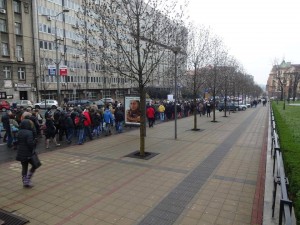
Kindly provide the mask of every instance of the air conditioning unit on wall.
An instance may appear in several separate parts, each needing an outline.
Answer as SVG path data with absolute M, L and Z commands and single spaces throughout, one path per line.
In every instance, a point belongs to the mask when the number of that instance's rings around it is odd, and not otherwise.
M 23 62 L 24 61 L 22 57 L 18 57 L 17 60 L 19 62 Z
M 0 13 L 5 14 L 6 14 L 6 10 L 4 9 L 0 9 Z
M 79 26 L 76 22 L 76 24 L 74 24 L 73 23 L 72 28 L 77 29 L 79 28 Z

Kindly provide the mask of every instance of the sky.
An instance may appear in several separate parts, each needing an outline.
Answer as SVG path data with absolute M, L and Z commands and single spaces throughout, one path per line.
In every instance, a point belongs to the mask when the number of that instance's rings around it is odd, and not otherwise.
M 188 13 L 190 18 L 194 23 L 206 26 L 216 35 L 222 39 L 230 55 L 234 56 L 237 61 L 242 65 L 246 73 L 254 76 L 254 80 L 257 84 L 266 85 L 268 76 L 276 59 L 279 64 L 283 59 L 294 64 L 300 64 L 300 0 L 203 0 L 189 0 Z

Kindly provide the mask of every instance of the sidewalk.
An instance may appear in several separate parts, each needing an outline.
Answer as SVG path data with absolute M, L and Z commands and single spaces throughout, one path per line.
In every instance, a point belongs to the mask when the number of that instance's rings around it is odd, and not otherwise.
M 263 201 L 262 196 L 264 189 L 264 163 L 269 109 L 260 105 L 256 108 L 251 108 L 243 112 L 232 113 L 228 118 L 222 117 L 223 113 L 217 112 L 217 123 L 211 123 L 212 118 L 198 117 L 198 127 L 202 131 L 191 131 L 193 124 L 193 117 L 178 120 L 177 140 L 174 140 L 174 122 L 168 122 L 157 125 L 147 130 L 146 145 L 146 151 L 160 153 L 150 160 L 143 160 L 123 157 L 139 149 L 139 129 L 86 143 L 82 146 L 72 146 L 54 151 L 40 154 L 43 165 L 36 173 L 33 179 L 35 186 L 32 190 L 22 188 L 20 173 L 21 167 L 19 162 L 9 162 L 0 165 L 0 209 L 6 210 L 29 220 L 31 224 L 41 225 L 45 224 L 54 225 L 66 224 L 70 225 L 83 224 L 116 225 L 154 224 L 196 225 L 207 224 L 261 224 Z

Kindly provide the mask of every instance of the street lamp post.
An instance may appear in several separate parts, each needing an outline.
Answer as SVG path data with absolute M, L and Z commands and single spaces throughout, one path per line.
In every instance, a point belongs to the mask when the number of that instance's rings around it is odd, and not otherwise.
M 175 55 L 175 63 L 174 61 L 175 67 L 175 76 L 174 80 L 175 88 L 174 92 L 175 98 L 174 120 L 175 122 L 175 139 L 177 139 L 177 87 L 177 57 L 178 53 L 185 54 L 186 54 L 185 52 L 181 51 L 181 47 L 179 46 L 174 46 L 176 47 L 166 45 L 162 43 L 152 40 L 143 36 L 139 36 L 140 39 L 146 41 L 147 41 L 156 45 L 163 47 L 163 48 L 171 50 Z M 136 34 L 132 33 L 131 35 L 135 37 L 137 36 Z
M 228 76 L 226 73 L 225 78 L 225 92 L 224 107 L 224 117 L 227 117 L 226 113 L 227 111 L 227 80 Z
M 57 99 L 59 106 L 61 103 L 61 96 L 60 83 L 59 70 L 59 66 L 60 62 L 58 58 L 58 41 L 62 40 L 60 39 L 58 39 L 57 28 L 57 20 L 59 16 L 60 15 L 64 13 L 69 12 L 69 9 L 63 9 L 63 10 L 54 16 L 48 15 L 43 15 L 48 17 L 50 17 L 48 16 L 55 18 L 55 44 L 56 54 L 55 59 L 56 69 L 55 74 L 57 82 Z
M 174 92 L 175 96 L 175 102 L 174 100 L 175 106 L 174 112 L 175 116 L 174 114 L 175 129 L 174 129 L 175 131 L 174 138 L 177 139 L 177 54 L 180 52 L 181 48 L 179 47 L 173 47 L 172 49 L 171 47 L 171 52 L 172 50 L 175 56 L 174 62 L 175 66 L 175 73 L 174 82 L 175 88 Z
M 57 26 L 57 20 L 58 16 L 62 14 L 62 13 L 69 12 L 69 10 L 67 9 L 63 9 L 62 11 L 55 16 L 54 15 L 55 19 L 55 35 L 56 51 L 56 71 L 57 87 L 57 98 L 59 106 L 60 106 L 61 102 L 61 96 L 60 83 L 59 66 L 60 62 L 58 60 L 58 43 L 59 39 L 58 41 Z

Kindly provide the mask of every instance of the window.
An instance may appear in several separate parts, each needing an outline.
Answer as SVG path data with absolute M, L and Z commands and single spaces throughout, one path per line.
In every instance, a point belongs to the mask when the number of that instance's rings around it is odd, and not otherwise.
M 8 43 L 2 43 L 2 55 L 5 56 L 9 56 L 9 48 Z
M 25 68 L 23 67 L 19 67 L 18 70 L 18 79 L 21 80 L 25 80 L 26 78 Z
M 9 66 L 4 66 L 3 71 L 4 75 L 4 79 L 11 79 L 11 67 Z
M 13 4 L 13 8 L 15 13 L 21 13 L 21 2 L 17 1 L 14 1 Z
M 21 23 L 19 23 L 15 22 L 15 32 L 17 35 L 21 35 L 22 34 L 21 29 Z
M 6 1 L 4 0 L 0 0 L 0 8 L 4 9 L 5 7 L 6 9 Z
M 16 57 L 18 58 L 22 58 L 23 57 L 22 46 L 23 45 L 17 45 L 16 48 Z
M 0 31 L 3 32 L 7 32 L 7 29 L 6 20 L 2 19 L 0 19 Z

